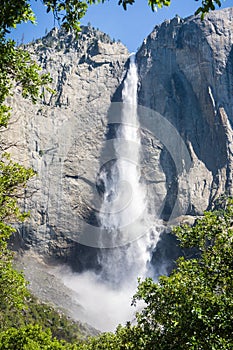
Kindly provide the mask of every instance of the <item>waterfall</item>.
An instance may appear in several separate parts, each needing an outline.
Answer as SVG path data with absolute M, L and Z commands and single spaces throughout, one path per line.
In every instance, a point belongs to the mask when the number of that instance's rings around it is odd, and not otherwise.
M 146 198 L 144 189 L 140 181 L 140 147 L 141 143 L 139 129 L 139 124 L 137 114 L 137 88 L 138 78 L 134 55 L 130 56 L 130 65 L 129 69 L 122 93 L 122 121 L 117 131 L 114 143 L 116 161 L 110 170 L 110 174 L 106 173 L 105 171 L 101 174 L 105 189 L 104 198 L 100 213 L 100 218 L 101 226 L 113 235 L 112 240 L 116 239 L 116 233 L 120 230 L 124 230 L 125 226 L 132 223 L 132 219 L 137 218 L 140 213 L 145 210 L 145 202 Z M 118 245 L 116 241 L 116 246 Z
M 122 108 L 121 123 L 117 130 L 114 142 L 115 162 L 109 170 L 103 170 L 100 175 L 105 189 L 103 201 L 99 216 L 102 229 L 111 237 L 111 246 L 116 247 L 112 249 L 103 249 L 99 254 L 99 263 L 102 268 L 101 277 L 114 286 L 123 284 L 127 281 L 137 280 L 137 277 L 145 277 L 147 272 L 152 246 L 154 246 L 156 239 L 153 231 L 148 232 L 149 228 L 146 198 L 146 192 L 143 184 L 140 180 L 141 176 L 140 171 L 140 159 L 141 143 L 138 117 L 137 112 L 137 92 L 138 80 L 137 67 L 135 61 L 135 57 L 132 53 L 130 57 L 130 64 L 126 79 L 125 78 L 122 94 Z M 125 246 L 119 246 L 123 236 L 125 238 Z
M 99 212 L 100 231 L 98 248 L 98 269 L 94 271 L 87 270 L 77 275 L 66 269 L 61 269 L 55 273 L 60 275 L 65 285 L 77 294 L 77 301 L 81 306 L 77 319 L 88 323 L 102 331 L 113 331 L 119 323 L 123 324 L 127 321 L 132 321 L 135 317 L 135 310 L 130 304 L 137 287 L 137 277 L 144 278 L 150 274 L 150 262 L 152 252 L 159 238 L 158 225 L 154 229 L 147 210 L 147 197 L 144 184 L 141 180 L 140 163 L 141 149 L 140 128 L 137 112 L 137 95 L 138 77 L 135 56 L 131 54 L 129 67 L 124 84 L 122 94 L 121 122 L 117 129 L 116 136 L 113 142 L 114 149 L 111 162 L 102 167 L 99 176 L 103 195 L 102 202 Z

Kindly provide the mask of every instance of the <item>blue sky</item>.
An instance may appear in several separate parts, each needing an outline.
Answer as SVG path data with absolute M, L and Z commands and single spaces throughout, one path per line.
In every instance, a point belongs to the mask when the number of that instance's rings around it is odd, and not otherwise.
M 110 0 L 102 4 L 94 5 L 90 6 L 86 15 L 82 22 L 84 25 L 90 22 L 92 26 L 98 28 L 108 34 L 113 38 L 117 40 L 120 39 L 128 48 L 131 52 L 136 50 L 141 44 L 143 40 L 153 29 L 155 25 L 160 23 L 167 19 L 171 19 L 177 14 L 182 17 L 186 17 L 194 13 L 201 1 L 189 0 L 172 0 L 170 7 L 160 9 L 156 12 L 152 12 L 147 4 L 147 0 L 136 0 L 134 5 L 128 6 L 128 10 L 124 11 L 122 7 L 117 5 L 118 0 Z M 25 24 L 18 26 L 17 29 L 12 32 L 11 36 L 19 43 L 23 42 L 26 43 L 41 37 L 45 34 L 45 29 L 49 30 L 54 27 L 54 22 L 52 14 L 46 14 L 46 9 L 40 0 L 35 1 L 31 1 L 33 10 L 35 11 L 37 19 L 37 25 Z M 233 5 L 232 0 L 223 0 L 222 8 L 228 7 Z

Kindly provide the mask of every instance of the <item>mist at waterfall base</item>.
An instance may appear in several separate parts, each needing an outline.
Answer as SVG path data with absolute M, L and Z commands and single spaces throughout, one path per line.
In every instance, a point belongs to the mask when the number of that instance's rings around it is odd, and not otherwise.
M 135 307 L 131 307 L 131 300 L 137 288 L 138 277 L 144 278 L 148 276 L 153 277 L 153 272 L 150 265 L 151 255 L 158 241 L 161 227 L 158 222 L 152 223 L 148 213 L 146 193 L 144 186 L 140 179 L 140 156 L 141 144 L 137 111 L 137 94 L 138 78 L 134 55 L 130 55 L 130 63 L 122 93 L 122 108 L 121 123 L 118 128 L 114 142 L 114 153 L 113 158 L 115 160 L 110 169 L 103 169 L 99 175 L 99 179 L 102 183 L 104 189 L 102 205 L 99 212 L 99 219 L 101 230 L 111 236 L 111 248 L 99 249 L 98 258 L 99 271 L 87 271 L 77 274 L 66 268 L 58 268 L 54 273 L 61 278 L 66 286 L 76 293 L 78 302 L 81 306 L 80 313 L 77 318 L 102 331 L 113 331 L 119 323 L 124 324 L 135 319 Z M 121 245 L 121 237 L 129 237 L 127 244 Z M 100 232 L 100 248 L 102 245 L 103 237 Z

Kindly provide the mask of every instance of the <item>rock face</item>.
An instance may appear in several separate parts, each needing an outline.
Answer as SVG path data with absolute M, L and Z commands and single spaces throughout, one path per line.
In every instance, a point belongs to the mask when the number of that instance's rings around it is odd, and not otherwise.
M 27 48 L 41 64 L 44 70 L 50 72 L 53 79 L 52 88 L 57 91 L 54 95 L 45 91 L 44 97 L 41 103 L 34 105 L 18 96 L 12 101 L 8 100 L 13 106 L 13 115 L 12 122 L 5 134 L 13 158 L 36 170 L 37 174 L 28 184 L 22 204 L 23 209 L 31 211 L 31 219 L 20 228 L 23 240 L 17 244 L 33 247 L 46 256 L 51 255 L 56 258 L 69 256 L 74 244 L 66 234 L 80 231 L 80 220 L 91 220 L 90 200 L 95 186 L 96 168 L 104 141 L 107 127 L 107 113 L 112 97 L 123 79 L 127 69 L 125 65 L 129 55 L 128 51 L 122 44 L 111 41 L 107 35 L 89 27 L 83 27 L 82 32 L 77 40 L 74 35 L 55 29 L 42 39 L 30 44 Z
M 184 20 L 177 17 L 156 27 L 144 41 L 136 56 L 140 83 L 138 89 L 139 112 L 142 129 L 142 176 L 147 186 L 150 209 L 166 220 L 181 215 L 200 215 L 205 209 L 209 208 L 218 196 L 225 193 L 232 194 L 232 166 L 233 70 L 233 7 L 220 11 L 213 12 L 205 17 L 204 22 L 194 16 Z M 24 244 L 31 246 L 46 256 L 50 255 L 73 261 L 76 255 L 76 267 L 82 262 L 78 261 L 79 252 L 84 250 L 87 261 L 94 252 L 75 243 L 72 238 L 72 233 L 81 230 L 80 221 L 92 222 L 96 220 L 91 203 L 93 194 L 96 190 L 96 173 L 100 167 L 99 158 L 103 151 L 106 138 L 114 131 L 107 127 L 109 117 L 108 112 L 111 102 L 121 102 L 122 82 L 126 73 L 129 53 L 121 43 L 112 42 L 107 35 L 84 26 L 78 42 L 71 33 L 67 35 L 61 31 L 54 30 L 44 38 L 33 43 L 28 48 L 46 71 L 51 73 L 56 94 L 52 95 L 46 91 L 42 102 L 34 106 L 18 97 L 12 101 L 15 113 L 11 124 L 5 135 L 10 144 L 14 158 L 35 169 L 38 174 L 28 185 L 22 205 L 24 209 L 32 211 L 30 221 L 20 228 Z
M 184 20 L 177 17 L 154 28 L 153 32 L 145 39 L 137 55 L 140 79 L 139 98 L 139 104 L 149 108 L 157 112 L 176 129 L 186 145 L 191 158 L 191 163 L 186 171 L 186 181 L 189 187 L 182 188 L 184 181 L 184 173 L 179 171 L 170 165 L 171 161 L 165 143 L 160 155 L 160 163 L 166 178 L 166 185 L 167 193 L 163 213 L 165 217 L 170 213 L 175 199 L 174 195 L 180 186 L 180 203 L 186 203 L 186 214 L 200 214 L 211 205 L 216 198 L 223 193 L 232 194 L 232 138 L 233 102 L 233 7 L 220 11 L 213 12 L 206 16 L 204 21 L 196 17 L 191 17 Z M 185 198 L 187 189 L 189 193 L 188 206 Z M 169 141 L 169 129 L 167 138 Z

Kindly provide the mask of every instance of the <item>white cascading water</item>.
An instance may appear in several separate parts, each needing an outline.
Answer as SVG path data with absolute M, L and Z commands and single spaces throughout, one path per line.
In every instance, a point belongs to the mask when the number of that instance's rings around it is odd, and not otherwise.
M 124 84 L 122 95 L 122 108 L 121 123 L 117 131 L 116 139 L 114 141 L 115 162 L 112 167 L 101 172 L 100 177 L 104 185 L 104 195 L 99 217 L 102 229 L 110 236 L 111 242 L 110 246 L 115 248 L 105 248 L 99 250 L 99 265 L 102 271 L 97 273 L 90 271 L 79 274 L 74 274 L 70 270 L 64 269 L 58 272 L 65 285 L 77 293 L 77 301 L 82 307 L 77 319 L 88 323 L 102 331 L 113 331 L 119 323 L 123 324 L 134 319 L 135 310 L 131 305 L 131 299 L 136 290 L 138 277 L 146 277 L 150 272 L 150 261 L 152 251 L 159 239 L 159 233 L 156 228 L 152 228 L 147 212 L 145 188 L 140 181 L 140 158 L 141 144 L 138 118 L 137 113 L 137 92 L 138 78 L 134 55 L 131 55 L 129 69 Z M 127 243 L 122 245 L 123 240 Z
M 113 241 L 116 231 L 123 230 L 125 226 L 132 223 L 145 209 L 146 205 L 145 202 L 146 198 L 144 189 L 140 181 L 140 149 L 141 145 L 137 112 L 137 87 L 138 81 L 137 68 L 132 54 L 129 69 L 122 93 L 122 100 L 123 104 L 122 113 L 121 124 L 117 131 L 116 138 L 114 143 L 116 162 L 112 167 L 109 176 L 104 172 L 101 174 L 105 189 L 104 200 L 100 211 L 100 215 L 101 226 L 113 234 Z
M 126 281 L 132 283 L 136 282 L 138 277 L 145 277 L 148 269 L 148 264 L 150 261 L 152 248 L 157 243 L 158 237 L 148 224 L 149 218 L 147 212 L 146 194 L 144 186 L 140 181 L 140 159 L 141 143 L 138 116 L 137 113 L 137 92 L 138 80 L 137 67 L 135 61 L 135 57 L 132 53 L 130 57 L 130 64 L 127 76 L 125 80 L 122 95 L 122 110 L 121 123 L 118 129 L 114 143 L 116 161 L 110 170 L 110 174 L 103 171 L 101 175 L 105 190 L 103 203 L 99 215 L 102 228 L 111 235 L 112 245 L 116 247 L 108 251 L 105 249 L 100 253 L 99 262 L 102 267 L 102 273 L 103 279 L 114 285 L 122 285 Z M 128 244 L 119 248 L 119 238 L 126 237 Z

